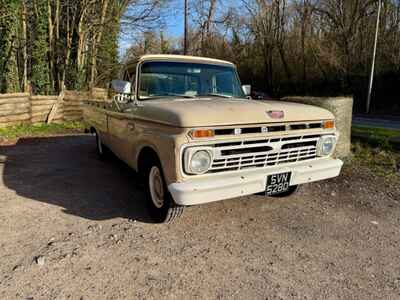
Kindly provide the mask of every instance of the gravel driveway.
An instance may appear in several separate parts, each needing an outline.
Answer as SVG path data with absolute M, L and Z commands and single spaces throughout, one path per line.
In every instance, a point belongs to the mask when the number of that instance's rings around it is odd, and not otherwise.
M 369 169 L 357 166 L 347 167 L 340 178 L 306 186 L 300 194 L 286 199 L 272 199 L 259 196 L 246 197 L 188 208 L 178 222 L 168 225 L 152 225 L 143 204 L 143 194 L 135 176 L 131 170 L 116 159 L 101 162 L 96 159 L 94 140 L 91 136 L 79 135 L 73 136 L 19 139 L 18 143 L 0 147 L 0 299 L 187 299 L 191 298 L 212 299 L 400 299 L 400 186 L 373 174 Z

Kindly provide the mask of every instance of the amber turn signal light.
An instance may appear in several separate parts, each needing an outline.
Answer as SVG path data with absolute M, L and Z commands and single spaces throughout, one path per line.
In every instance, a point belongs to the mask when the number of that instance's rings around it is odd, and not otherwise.
M 199 138 L 214 137 L 214 130 L 208 129 L 200 129 L 198 130 L 194 130 L 191 132 L 191 136 L 194 138 Z
M 326 120 L 328 121 L 324 121 L 323 124 L 323 128 L 326 129 L 333 129 L 335 127 L 335 123 L 334 120 Z

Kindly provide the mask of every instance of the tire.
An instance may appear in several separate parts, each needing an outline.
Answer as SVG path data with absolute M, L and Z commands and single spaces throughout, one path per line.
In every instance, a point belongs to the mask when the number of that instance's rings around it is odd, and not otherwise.
M 146 191 L 146 200 L 149 211 L 152 218 L 156 223 L 170 223 L 176 220 L 182 215 L 184 208 L 183 206 L 179 206 L 175 204 L 170 193 L 167 188 L 164 177 L 162 171 L 161 165 L 158 160 L 153 159 L 146 167 L 144 171 L 144 176 Z
M 107 158 L 108 154 L 108 149 L 102 142 L 100 137 L 96 130 L 95 134 L 96 140 L 96 150 L 99 160 L 103 161 L 104 160 Z
M 295 194 L 300 190 L 300 186 L 298 185 L 292 185 L 294 186 L 290 186 L 288 191 L 283 192 L 278 194 L 267 196 L 268 197 L 278 198 L 282 198 L 291 196 Z M 255 195 L 266 196 L 266 193 L 264 192 L 260 192 Z
M 284 192 L 277 194 L 269 196 L 271 197 L 278 198 L 282 198 L 291 196 L 295 194 L 300 190 L 300 186 L 298 185 L 292 185 L 294 186 L 290 186 L 288 190 Z

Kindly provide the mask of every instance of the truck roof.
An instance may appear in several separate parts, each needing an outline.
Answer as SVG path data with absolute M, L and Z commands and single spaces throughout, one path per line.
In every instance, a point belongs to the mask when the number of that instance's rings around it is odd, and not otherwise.
M 212 64 L 225 65 L 233 67 L 235 66 L 234 64 L 228 61 L 221 60 L 217 59 L 203 57 L 193 56 L 182 55 L 160 54 L 150 54 L 148 55 L 144 55 L 140 57 L 138 61 L 140 62 L 147 61 L 155 61 L 153 60 L 163 61 L 187 62 L 197 63 Z

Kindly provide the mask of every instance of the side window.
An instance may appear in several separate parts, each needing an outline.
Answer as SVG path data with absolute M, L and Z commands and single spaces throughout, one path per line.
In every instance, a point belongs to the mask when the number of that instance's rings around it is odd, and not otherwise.
M 218 93 L 226 94 L 229 95 L 233 95 L 233 76 L 232 72 L 223 72 L 221 73 L 217 73 L 215 76 L 216 88 Z
M 166 93 L 168 91 L 167 84 L 168 83 L 167 79 L 168 79 L 166 75 L 158 74 L 143 74 L 141 75 L 140 86 L 140 94 L 143 96 L 161 95 Z
M 136 64 L 135 66 L 130 68 L 129 70 L 125 70 L 123 74 L 123 80 L 126 81 L 130 82 L 132 87 L 132 93 L 134 93 L 136 76 Z
M 200 94 L 200 89 L 199 78 L 194 76 L 187 76 L 185 77 L 186 85 L 186 89 L 185 94 L 187 95 L 196 96 L 199 92 Z

